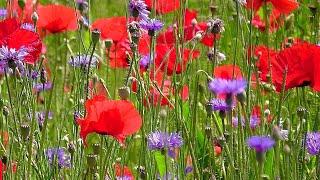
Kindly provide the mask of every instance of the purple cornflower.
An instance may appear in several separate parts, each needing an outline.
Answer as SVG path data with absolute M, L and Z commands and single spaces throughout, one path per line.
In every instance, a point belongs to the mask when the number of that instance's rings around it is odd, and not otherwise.
M 74 67 L 87 67 L 90 61 L 90 55 L 79 55 L 81 56 L 71 57 L 68 62 L 69 64 L 70 65 Z M 98 58 L 96 56 L 92 56 L 91 63 L 91 67 L 96 67 L 98 63 Z
M 137 18 L 138 17 L 143 20 L 147 20 L 150 18 L 148 17 L 150 13 L 147 9 L 147 6 L 144 1 L 140 0 L 130 0 L 129 3 L 128 8 L 131 15 L 132 16 Z
M 247 138 L 247 143 L 250 148 L 255 150 L 258 153 L 263 153 L 270 149 L 274 146 L 275 142 L 273 139 L 267 136 L 253 136 L 248 139 Z
M 50 90 L 52 87 L 52 83 L 50 82 L 45 82 L 47 83 L 42 84 L 44 83 L 38 83 L 34 84 L 33 89 L 37 92 L 45 91 L 46 90 Z
M 89 5 L 87 1 L 88 0 L 78 0 L 76 1 L 77 5 L 77 9 L 78 8 L 80 12 L 85 13 L 86 13 L 86 12 L 88 9 Z
M 320 152 L 320 132 L 309 132 L 308 134 L 307 132 L 306 141 L 306 147 L 308 151 L 309 154 L 314 155 L 318 155 Z
M 22 29 L 30 31 L 35 32 L 36 30 L 33 24 L 29 23 L 24 23 L 22 24 L 21 25 L 21 29 Z
M 247 85 L 247 81 L 243 79 L 238 79 L 230 80 L 218 78 L 216 78 L 209 82 L 208 86 L 210 91 L 216 94 L 233 94 L 233 95 L 242 93 L 244 92 Z
M 48 159 L 50 165 L 53 166 L 56 162 L 58 163 L 58 167 L 61 168 L 67 167 L 67 168 L 71 167 L 71 163 L 70 162 L 71 158 L 69 154 L 68 155 L 64 149 L 65 148 L 50 148 L 46 150 L 46 156 Z
M 233 108 L 232 104 L 230 107 L 224 100 L 215 98 L 213 99 L 209 102 L 209 104 L 211 107 L 213 111 L 228 111 L 232 109 Z
M 180 134 L 178 133 L 171 133 L 168 138 L 168 147 L 171 148 L 178 148 L 182 146 L 183 144 L 183 140 Z
M 117 175 L 116 180 L 133 180 L 133 178 L 129 176 L 118 176 Z
M 0 9 L 0 20 L 3 19 L 5 19 L 7 15 L 7 10 L 5 9 Z
M 10 49 L 6 46 L 2 46 L 0 49 L 0 69 L 6 69 L 8 68 L 13 69 L 18 68 L 18 70 L 22 73 L 24 73 L 24 65 L 23 63 L 24 59 L 28 54 L 28 53 L 25 48 L 21 48 L 18 50 L 11 48 Z
M 148 144 L 148 148 L 151 150 L 162 150 L 167 147 L 168 139 L 168 134 L 164 132 L 163 132 L 158 131 L 154 132 L 148 135 L 147 140 Z
M 250 118 L 250 127 L 251 129 L 255 129 L 260 123 L 260 118 L 258 116 L 254 115 L 253 114 Z
M 142 57 L 139 62 L 140 68 L 144 69 L 148 69 L 148 68 L 150 64 L 150 56 L 149 55 L 146 55 L 142 56 Z
M 35 114 L 38 121 L 39 126 L 42 127 L 45 120 L 46 112 L 44 111 L 40 112 L 36 112 Z M 50 121 L 53 117 L 53 113 L 49 111 L 48 114 L 48 118 Z
M 147 20 L 142 20 L 140 21 L 140 25 L 143 29 L 147 30 L 149 35 L 152 36 L 154 36 L 156 31 L 158 31 L 162 29 L 164 25 L 160 20 L 154 19 L 149 19 Z
M 33 70 L 26 74 L 27 77 L 33 80 L 37 79 L 40 75 L 38 71 Z
M 193 167 L 191 166 L 187 166 L 184 171 L 185 175 L 186 175 L 192 172 L 193 171 Z
M 232 123 L 233 127 L 236 127 L 234 128 L 238 127 L 239 123 L 239 118 L 237 117 L 233 117 L 232 119 Z M 241 123 L 240 121 L 242 127 L 246 126 L 245 125 L 245 121 L 242 117 L 241 119 Z

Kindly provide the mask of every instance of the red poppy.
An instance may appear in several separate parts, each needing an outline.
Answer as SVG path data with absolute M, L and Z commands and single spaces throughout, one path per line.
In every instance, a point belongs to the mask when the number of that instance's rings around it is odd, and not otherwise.
M 229 79 L 240 79 L 242 78 L 242 74 L 241 70 L 238 66 L 230 65 L 221 65 L 223 66 L 219 66 L 214 69 L 214 76 L 218 78 Z
M 182 52 L 182 62 L 177 62 L 176 48 L 164 44 L 160 44 L 156 46 L 156 54 L 155 63 L 156 67 L 167 73 L 170 77 L 173 73 L 179 74 L 183 72 L 184 71 L 189 60 L 192 60 L 199 57 L 200 56 L 200 52 L 196 50 L 192 51 L 188 49 L 183 49 Z
M 284 24 L 284 20 L 285 19 L 281 18 L 281 14 L 279 10 L 275 9 L 274 8 L 268 18 L 269 24 L 269 31 L 272 32 L 276 31 L 278 28 Z M 253 26 L 257 28 L 261 31 L 265 31 L 266 27 L 266 24 L 264 20 L 261 20 L 261 19 L 258 13 L 257 12 L 252 20 L 252 22 Z
M 127 68 L 129 64 L 128 57 L 128 55 L 130 51 L 129 41 L 126 39 L 119 42 L 115 42 L 111 47 L 109 53 L 107 49 L 107 53 L 109 54 L 110 61 L 110 64 L 109 64 L 111 68 Z
M 96 20 L 92 25 L 92 29 L 98 29 L 101 33 L 101 38 L 104 39 L 112 39 L 114 43 L 116 43 L 122 40 L 127 38 L 128 36 L 126 24 L 127 24 L 127 20 L 126 17 L 122 16 L 123 17 L 115 17 L 100 19 Z
M 214 151 L 216 156 L 220 156 L 222 152 L 222 148 L 220 144 L 216 143 L 214 146 Z
M 16 19 L 7 19 L 1 22 L 0 23 L 0 47 L 5 46 L 3 47 L 7 47 L 10 49 L 20 50 L 22 48 L 28 53 L 24 58 L 25 63 L 33 64 L 37 61 L 41 52 L 42 46 L 42 44 L 39 35 L 34 32 L 20 28 L 20 24 L 18 23 Z
M 103 96 L 107 97 L 108 96 L 108 92 L 107 89 L 104 84 L 100 81 L 99 80 L 97 81 L 90 80 L 89 85 L 89 90 L 91 94 L 91 98 L 92 97 L 96 95 Z
M 260 11 L 262 6 L 265 5 L 265 2 L 272 4 L 272 10 L 268 18 L 270 29 L 268 29 L 272 32 L 276 30 L 283 24 L 283 20 L 280 15 L 287 15 L 291 13 L 293 11 L 298 8 L 299 4 L 296 0 L 248 0 L 246 6 L 247 8 L 251 8 L 255 11 L 255 15 L 252 21 L 252 24 L 256 27 L 260 29 L 261 31 L 265 31 L 266 25 L 266 24 L 265 20 L 261 18 L 260 13 L 262 13 L 258 11 Z
M 18 3 L 19 0 L 12 0 L 13 4 L 12 5 L 7 7 L 7 9 L 10 15 L 12 12 L 13 16 L 13 17 L 20 18 L 21 21 L 24 22 L 32 22 L 32 20 L 31 18 L 33 13 L 36 8 L 36 4 L 34 4 L 34 0 L 26 0 L 25 2 L 25 6 L 22 10 Z
M 247 0 L 246 7 L 255 10 L 253 11 L 257 11 L 266 3 L 271 3 L 273 7 L 274 8 L 278 9 L 281 13 L 285 14 L 289 14 L 299 6 L 298 2 L 295 0 Z
M 68 31 L 73 31 L 77 30 L 78 26 L 77 16 L 78 16 L 77 12 L 73 8 L 62 5 L 58 5 L 52 4 L 51 5 L 41 6 L 39 6 L 37 11 L 39 16 L 39 21 L 38 19 L 37 25 L 38 27 L 47 31 L 51 33 L 58 33 Z
M 121 143 L 124 143 L 126 136 L 133 134 L 139 130 L 142 124 L 142 120 L 140 115 L 131 102 L 124 100 L 109 100 L 104 96 L 94 96 L 93 98 L 86 101 L 85 106 L 87 114 L 84 119 L 79 118 L 77 121 L 80 127 L 80 135 L 86 144 L 86 139 L 87 135 L 93 133 L 97 133 L 103 135 L 108 135 L 112 136 L 116 139 Z
M 155 0 L 155 8 L 156 12 L 160 14 L 166 14 L 176 10 L 179 9 L 180 5 L 180 0 Z M 145 0 L 146 5 L 150 8 L 150 9 L 154 7 L 152 3 L 154 2 L 154 0 Z
M 196 19 L 197 17 L 197 12 L 196 10 L 186 9 L 185 11 L 184 26 L 192 25 L 192 21 Z
M 1 160 L 0 162 L 0 180 L 4 180 L 3 179 L 4 165 L 5 166 L 2 162 Z
M 284 77 L 286 77 L 285 82 L 285 88 L 286 90 L 291 88 L 309 85 L 316 91 L 320 91 L 320 65 L 319 61 L 320 55 L 320 47 L 306 42 L 301 43 L 297 43 L 288 48 L 286 48 L 277 53 L 272 50 L 265 48 L 260 48 L 260 53 L 256 48 L 256 54 L 260 54 L 257 66 L 261 72 L 261 80 L 268 82 L 266 76 L 270 74 L 269 65 L 269 60 L 271 65 L 271 74 L 272 82 L 275 86 L 277 91 L 281 91 Z M 268 51 L 269 53 L 269 59 L 268 56 Z
M 130 180 L 134 180 L 134 178 L 133 174 L 130 169 L 126 166 L 123 166 L 118 163 L 117 163 L 113 166 L 115 166 L 115 173 L 116 177 L 120 177 L 121 178 L 119 179 L 123 179 L 121 177 L 124 177 L 124 176 L 128 178 L 130 178 Z

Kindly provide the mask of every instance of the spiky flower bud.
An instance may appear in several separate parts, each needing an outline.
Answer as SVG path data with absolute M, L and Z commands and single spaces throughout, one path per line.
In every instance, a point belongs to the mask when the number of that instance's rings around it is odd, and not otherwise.
M 130 88 L 126 86 L 122 87 L 118 89 L 118 94 L 121 100 L 127 100 L 129 98 L 130 94 Z
M 95 155 L 99 155 L 100 153 L 100 149 L 101 147 L 99 143 L 96 143 L 92 145 L 93 150 L 93 154 Z
M 99 41 L 101 33 L 98 29 L 94 29 L 96 30 L 93 30 L 91 34 L 92 42 L 95 46 Z
M 27 124 L 21 124 L 20 129 L 21 132 L 21 136 L 23 140 L 27 140 L 29 138 L 30 130 L 30 126 Z

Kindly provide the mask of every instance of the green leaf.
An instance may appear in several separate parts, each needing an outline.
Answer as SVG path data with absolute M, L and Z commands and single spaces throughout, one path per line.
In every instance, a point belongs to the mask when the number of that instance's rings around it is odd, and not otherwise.
M 266 173 L 269 177 L 273 177 L 274 165 L 274 151 L 272 150 L 270 151 L 266 154 L 265 164 L 264 165 L 264 169 L 265 175 Z
M 158 151 L 154 153 L 154 156 L 157 164 L 157 168 L 161 177 L 165 175 L 166 169 L 165 159 L 165 155 L 164 155 L 160 152 Z

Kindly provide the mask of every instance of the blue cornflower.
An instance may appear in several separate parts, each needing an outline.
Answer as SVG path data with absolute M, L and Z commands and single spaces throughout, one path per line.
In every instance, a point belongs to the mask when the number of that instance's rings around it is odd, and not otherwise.
M 90 61 L 90 55 L 79 55 L 81 56 L 71 57 L 68 62 L 69 64 L 70 65 L 74 67 L 87 67 Z M 91 67 L 96 67 L 98 63 L 98 58 L 96 56 L 92 56 L 91 63 Z
M 308 134 L 307 132 L 306 141 L 306 147 L 309 154 L 314 155 L 319 155 L 320 151 L 320 132 L 309 132 Z
M 148 135 L 147 141 L 148 143 L 148 148 L 151 150 L 162 150 L 167 147 L 168 139 L 168 134 L 164 132 L 163 132 L 158 131 L 154 132 Z
M 42 127 L 45 120 L 46 112 L 44 111 L 40 112 L 36 112 L 35 114 L 38 121 L 39 126 Z M 48 119 L 52 119 L 53 117 L 53 113 L 49 111 L 48 114 Z
M 260 123 L 260 118 L 256 115 L 252 115 L 250 118 L 250 127 L 251 129 L 255 129 Z
M 247 143 L 250 148 L 255 150 L 258 153 L 263 153 L 270 149 L 274 146 L 275 142 L 273 139 L 267 136 L 253 136 L 248 139 L 247 138 Z
M 149 19 L 147 20 L 141 20 L 140 23 L 141 28 L 142 28 L 148 31 L 148 33 L 150 36 L 154 36 L 156 31 L 158 31 L 162 29 L 164 25 L 160 20 L 154 19 Z
M 24 29 L 30 31 L 35 32 L 36 30 L 34 25 L 30 23 L 24 23 L 22 24 L 21 25 L 21 29 Z
M 217 78 L 216 78 L 209 82 L 208 86 L 210 91 L 216 94 L 230 94 L 235 95 L 240 94 L 244 92 L 246 87 L 247 87 L 247 81 L 243 79 L 236 79 L 232 80 Z
M 209 104 L 211 107 L 213 111 L 227 111 L 231 110 L 234 106 L 233 105 L 229 106 L 224 100 L 216 98 L 212 99 L 209 103 Z
M 33 89 L 37 92 L 45 91 L 46 90 L 50 90 L 52 87 L 52 83 L 50 82 L 45 82 L 47 83 L 42 84 L 44 83 L 38 83 L 34 84 Z
M 140 68 L 144 69 L 148 69 L 148 68 L 150 64 L 150 56 L 149 55 L 145 55 L 144 57 L 143 55 L 139 62 Z
M 168 138 L 168 143 L 167 143 L 169 148 L 178 148 L 182 146 L 183 144 L 183 139 L 179 133 L 174 133 L 176 132 L 172 133 L 171 133 Z
M 3 19 L 5 19 L 7 15 L 7 10 L 5 9 L 0 9 L 0 20 Z
M 28 54 L 28 53 L 25 48 L 21 48 L 18 50 L 11 48 L 10 49 L 6 46 L 2 46 L 0 49 L 0 68 L 3 73 L 5 68 L 6 69 L 8 70 L 8 68 L 13 69 L 18 68 L 19 71 L 23 74 L 24 74 L 25 69 L 23 61 L 24 61 L 24 59 Z
M 71 167 L 71 161 L 70 163 L 71 158 L 69 154 L 66 152 L 64 148 L 50 148 L 46 150 L 46 156 L 48 159 L 50 165 L 53 166 L 57 161 L 59 169 L 60 168 L 64 168 L 64 167 L 68 168 Z
M 148 17 L 150 13 L 147 9 L 147 6 L 144 1 L 140 0 L 130 0 L 129 3 L 128 8 L 131 15 L 132 16 L 137 18 L 138 17 L 143 20 L 147 20 L 150 18 Z

